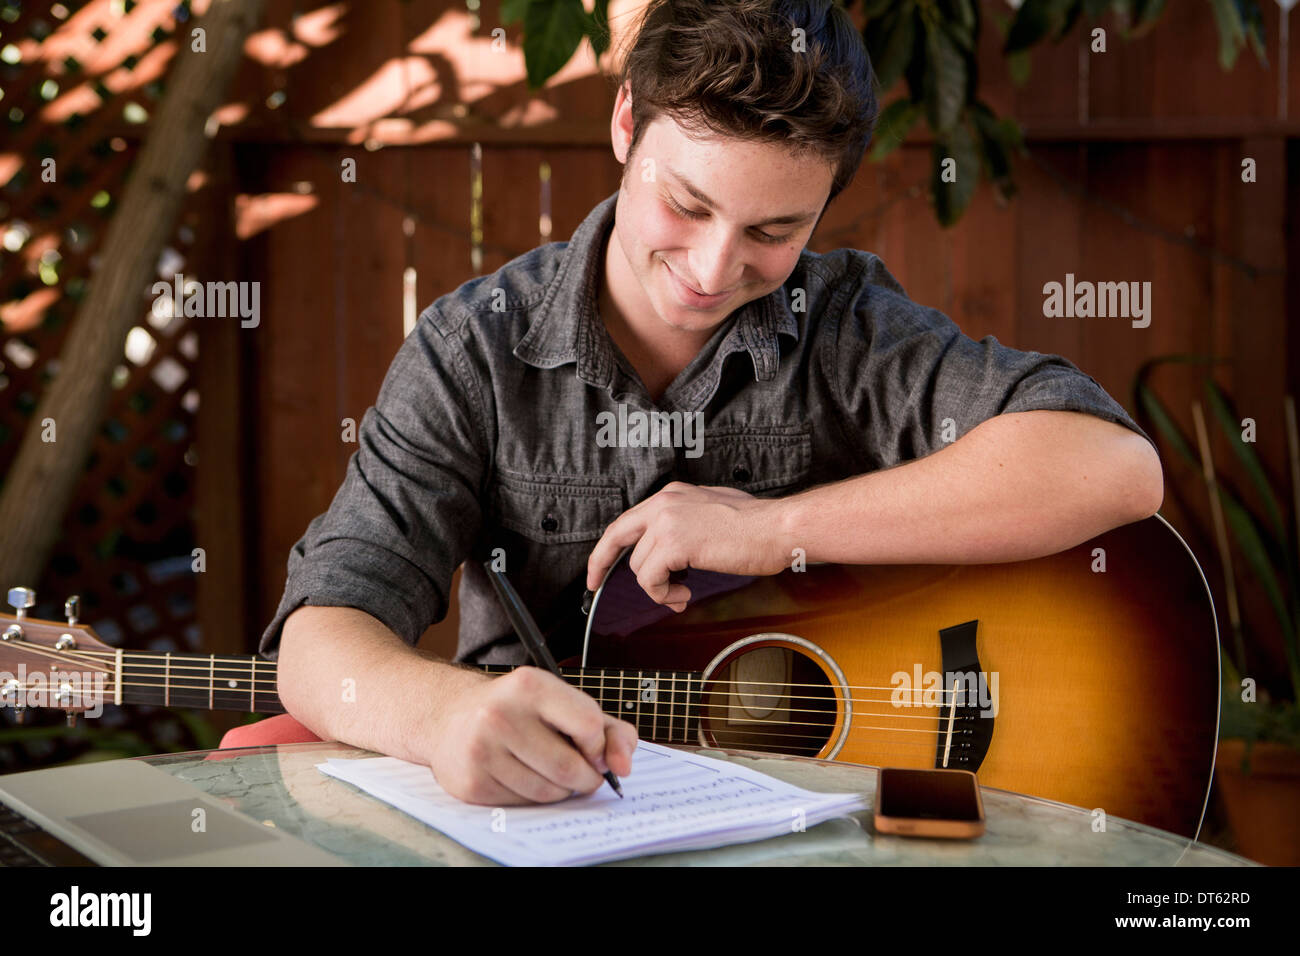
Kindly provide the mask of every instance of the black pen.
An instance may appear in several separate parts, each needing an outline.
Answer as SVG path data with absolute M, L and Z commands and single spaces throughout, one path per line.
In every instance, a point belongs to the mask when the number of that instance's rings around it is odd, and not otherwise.
M 564 679 L 546 644 L 535 621 L 504 574 L 493 567 L 493 560 L 483 562 L 490 580 L 516 632 L 537 666 L 546 669 L 557 677 Z M 618 778 L 610 769 L 602 775 L 621 799 L 623 795 Z M 571 743 L 571 738 L 562 734 Z

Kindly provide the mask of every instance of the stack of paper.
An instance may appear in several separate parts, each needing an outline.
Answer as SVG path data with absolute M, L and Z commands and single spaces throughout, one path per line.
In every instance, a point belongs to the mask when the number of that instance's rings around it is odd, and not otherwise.
M 641 742 L 634 756 L 632 775 L 620 779 L 625 796 L 622 800 L 606 783 L 593 793 L 550 804 L 496 808 L 462 802 L 439 787 L 428 767 L 394 758 L 332 759 L 316 766 L 322 772 L 346 781 L 435 828 L 475 852 L 508 865 L 580 865 L 657 853 L 714 847 L 763 839 L 806 829 L 831 818 L 867 808 L 866 795 L 810 792 L 738 765 L 679 750 Z

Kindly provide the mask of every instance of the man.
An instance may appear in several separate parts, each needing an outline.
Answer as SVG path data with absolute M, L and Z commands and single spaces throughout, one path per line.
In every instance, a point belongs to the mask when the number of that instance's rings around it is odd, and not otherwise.
M 604 769 L 627 775 L 636 731 L 566 683 L 530 666 L 495 679 L 413 649 L 425 627 L 445 615 L 452 570 L 464 561 L 458 663 L 525 663 L 527 658 L 488 586 L 481 562 L 501 559 L 544 630 L 552 629 L 628 546 L 637 580 L 655 600 L 681 609 L 688 596 L 668 573 L 686 567 L 747 574 L 775 574 L 800 547 L 809 561 L 958 563 L 1018 560 L 1050 554 L 1158 510 L 1164 488 L 1154 447 L 1118 405 L 1069 361 L 966 338 L 946 316 L 911 302 L 877 257 L 852 249 L 816 256 L 804 248 L 827 205 L 849 182 L 868 142 L 877 107 L 862 39 L 831 0 L 653 0 L 624 65 L 611 122 L 613 150 L 625 169 L 620 190 L 595 208 L 567 243 L 549 243 L 443 297 L 424 313 L 393 362 L 332 507 L 313 521 L 291 555 L 285 595 L 259 649 L 279 661 L 279 691 L 289 712 L 318 734 L 429 765 L 445 789 L 468 801 L 496 805 L 555 800 L 600 786 Z M 700 416 L 702 441 L 689 446 L 601 439 L 599 423 L 629 412 Z M 551 633 L 558 657 L 574 650 Z

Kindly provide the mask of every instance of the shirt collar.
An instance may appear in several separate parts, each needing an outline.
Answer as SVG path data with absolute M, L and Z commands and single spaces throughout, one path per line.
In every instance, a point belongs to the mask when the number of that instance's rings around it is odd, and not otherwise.
M 576 375 L 586 383 L 609 389 L 616 367 L 613 344 L 596 311 L 596 281 L 602 267 L 605 241 L 613 225 L 618 190 L 595 206 L 574 232 L 542 300 L 534 312 L 529 329 L 513 351 L 523 361 L 540 368 L 552 368 L 576 361 Z M 745 304 L 727 321 L 735 321 L 720 344 L 709 370 L 715 374 L 702 376 L 716 387 L 720 364 L 728 355 L 743 348 L 749 351 L 758 381 L 772 380 L 778 368 L 780 354 L 779 333 L 799 338 L 798 325 L 787 306 L 783 287 L 767 295 Z

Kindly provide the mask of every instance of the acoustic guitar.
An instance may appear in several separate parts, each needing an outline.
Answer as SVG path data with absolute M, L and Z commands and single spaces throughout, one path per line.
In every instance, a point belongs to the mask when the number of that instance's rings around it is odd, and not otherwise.
M 1217 743 L 1220 673 L 1218 629 L 1209 588 L 1192 552 L 1158 514 L 1049 557 L 1000 564 L 863 566 L 798 563 L 777 575 L 754 578 L 690 570 L 679 576 L 693 596 L 682 614 L 651 602 L 621 558 L 588 604 L 582 654 L 562 670 L 566 678 L 652 741 L 724 747 L 896 767 L 948 767 L 976 771 L 982 784 L 1072 804 L 1196 838 L 1204 815 Z M 109 647 L 76 619 L 75 599 L 68 600 L 66 624 L 25 617 L 35 598 L 28 588 L 9 592 L 17 615 L 0 615 L 0 706 L 63 708 L 71 721 L 99 701 L 272 714 L 286 711 L 276 692 L 276 664 L 260 658 L 131 651 Z

